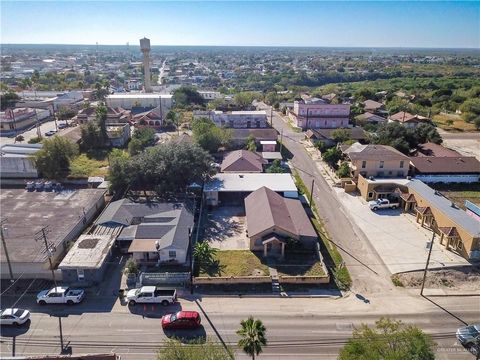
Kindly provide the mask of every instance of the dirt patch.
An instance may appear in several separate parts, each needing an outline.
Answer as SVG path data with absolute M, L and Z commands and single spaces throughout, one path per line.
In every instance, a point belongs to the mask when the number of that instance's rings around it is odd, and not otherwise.
M 456 269 L 440 270 L 436 270 L 428 271 L 425 286 L 427 288 L 440 288 L 464 290 L 475 291 L 480 291 L 480 267 L 465 267 Z M 392 282 L 397 286 L 402 286 L 408 288 L 420 288 L 422 283 L 423 275 L 423 271 L 416 271 L 407 273 L 392 275 Z

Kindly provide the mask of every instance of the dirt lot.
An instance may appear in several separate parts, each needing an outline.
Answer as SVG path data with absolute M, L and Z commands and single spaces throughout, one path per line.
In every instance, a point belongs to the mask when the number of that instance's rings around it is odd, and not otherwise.
M 207 217 L 208 218 L 205 224 L 205 232 L 204 239 L 209 242 L 211 246 L 220 250 L 249 250 L 249 241 L 246 235 L 245 213 L 243 207 L 219 207 L 210 212 Z
M 455 289 L 467 291 L 480 291 L 480 267 L 463 267 L 463 268 L 443 270 L 431 271 L 427 272 L 426 288 L 442 288 Z M 415 272 L 399 274 L 392 276 L 392 281 L 398 286 L 403 286 L 407 288 L 420 288 L 421 286 L 423 275 L 423 271 L 418 271 Z
M 480 183 L 475 183 L 471 184 L 434 184 L 430 185 L 436 190 L 439 190 L 443 195 L 452 201 L 458 206 L 463 209 L 465 209 L 464 204 L 466 200 L 472 201 L 471 202 L 480 206 Z

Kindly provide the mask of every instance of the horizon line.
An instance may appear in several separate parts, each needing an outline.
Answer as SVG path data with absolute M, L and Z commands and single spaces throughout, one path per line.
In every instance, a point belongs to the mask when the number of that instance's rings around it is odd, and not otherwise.
M 334 46 L 310 45 L 232 45 L 168 45 L 151 44 L 151 47 L 155 46 L 162 47 L 247 47 L 258 48 L 262 47 L 271 48 L 334 48 L 369 49 L 426 49 L 433 50 L 437 49 L 460 50 L 476 50 L 480 51 L 480 47 L 457 47 L 417 46 L 407 47 L 409 46 L 367 46 L 369 45 L 355 46 L 342 45 Z M 49 46 L 53 45 L 72 46 L 127 46 L 127 43 L 119 44 L 94 44 L 64 43 L 0 43 L 0 46 L 23 45 L 44 45 Z M 128 47 L 140 47 L 140 45 L 136 45 L 129 44 Z

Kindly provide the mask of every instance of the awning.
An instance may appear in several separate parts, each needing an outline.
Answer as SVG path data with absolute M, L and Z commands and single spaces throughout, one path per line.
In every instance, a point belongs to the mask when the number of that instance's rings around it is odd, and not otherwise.
M 156 240 L 152 239 L 137 239 L 133 240 L 128 250 L 129 253 L 140 252 L 157 252 L 157 250 L 155 244 Z

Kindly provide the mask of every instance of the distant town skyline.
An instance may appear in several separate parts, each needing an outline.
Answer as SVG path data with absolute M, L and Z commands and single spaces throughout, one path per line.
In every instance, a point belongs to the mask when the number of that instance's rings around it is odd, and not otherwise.
M 159 1 L 137 2 L 77 2 L 41 1 L 35 2 L 21 1 L 1 1 L 1 44 L 80 44 L 121 45 L 128 42 L 132 45 L 138 45 L 139 39 L 145 36 L 151 39 L 152 45 L 234 46 L 294 46 L 317 47 L 397 47 L 446 48 L 480 48 L 480 2 L 465 2 L 291 2 L 287 1 L 271 2 L 262 1 L 258 2 L 163 2 Z

